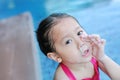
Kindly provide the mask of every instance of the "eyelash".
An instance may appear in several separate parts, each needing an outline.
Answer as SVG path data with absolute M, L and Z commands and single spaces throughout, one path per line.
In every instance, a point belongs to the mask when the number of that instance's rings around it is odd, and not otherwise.
M 65 43 L 67 46 L 70 42 L 69 41 L 73 42 L 72 41 L 71 39 L 67 40 Z
M 65 44 L 67 45 L 71 42 L 73 41 L 70 39 L 66 41 Z M 83 34 L 83 31 L 80 31 L 76 34 L 79 36 Z
M 80 36 L 82 33 L 83 35 L 83 31 L 80 31 L 76 34 Z

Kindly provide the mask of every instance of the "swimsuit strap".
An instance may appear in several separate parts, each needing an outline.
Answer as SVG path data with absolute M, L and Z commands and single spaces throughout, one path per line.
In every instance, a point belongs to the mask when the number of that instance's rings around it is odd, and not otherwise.
M 94 69 L 96 73 L 100 73 L 98 71 L 98 63 L 94 57 L 92 57 L 91 62 L 94 66 Z
M 63 70 L 70 80 L 76 80 L 74 76 L 67 66 L 62 63 L 60 64 Z
M 96 66 L 97 66 L 97 62 L 95 58 L 93 57 L 92 56 L 91 63 Z
M 100 80 L 99 71 L 98 66 L 98 62 L 97 61 L 93 56 L 91 62 L 94 66 L 94 70 L 95 72 L 92 80 Z
M 94 66 L 94 70 L 95 72 L 93 77 L 91 78 L 87 78 L 81 80 L 100 80 L 98 67 L 98 63 L 94 57 L 92 57 L 91 62 Z M 76 79 L 72 73 L 67 66 L 62 63 L 60 65 L 67 76 L 68 76 L 69 80 L 76 80 Z

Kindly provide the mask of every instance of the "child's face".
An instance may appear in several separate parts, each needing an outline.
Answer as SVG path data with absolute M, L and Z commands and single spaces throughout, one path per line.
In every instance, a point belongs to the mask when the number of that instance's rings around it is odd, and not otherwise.
M 56 50 L 56 54 L 60 54 L 59 55 L 62 59 L 63 62 L 70 63 L 78 63 L 91 61 L 90 60 L 92 56 L 91 53 L 92 53 L 92 49 L 90 43 L 83 40 L 82 37 L 87 36 L 86 32 L 82 29 L 78 23 L 72 18 L 63 18 L 65 19 L 61 19 L 52 29 L 53 33 L 52 34 L 53 40 L 55 41 L 54 45 Z

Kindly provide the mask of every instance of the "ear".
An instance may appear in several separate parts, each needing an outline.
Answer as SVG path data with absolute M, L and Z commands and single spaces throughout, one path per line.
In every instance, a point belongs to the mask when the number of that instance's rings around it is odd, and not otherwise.
M 59 63 L 63 62 L 62 61 L 62 58 L 56 53 L 52 52 L 48 53 L 47 52 L 47 57 Z

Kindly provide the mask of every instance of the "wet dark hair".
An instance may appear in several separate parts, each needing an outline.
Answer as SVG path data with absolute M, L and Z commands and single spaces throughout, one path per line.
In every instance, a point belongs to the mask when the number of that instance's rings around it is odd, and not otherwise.
M 55 52 L 55 48 L 53 44 L 54 44 L 54 40 L 52 40 L 52 33 L 51 35 L 52 31 L 51 33 L 52 30 L 51 30 L 53 26 L 57 24 L 59 21 L 60 20 L 64 18 L 70 17 L 73 18 L 78 22 L 75 18 L 70 15 L 69 15 L 65 13 L 54 13 L 48 16 L 48 17 L 41 21 L 41 23 L 40 23 L 36 32 L 37 40 L 40 47 L 42 51 L 46 56 L 47 54 L 47 53 L 51 52 Z

